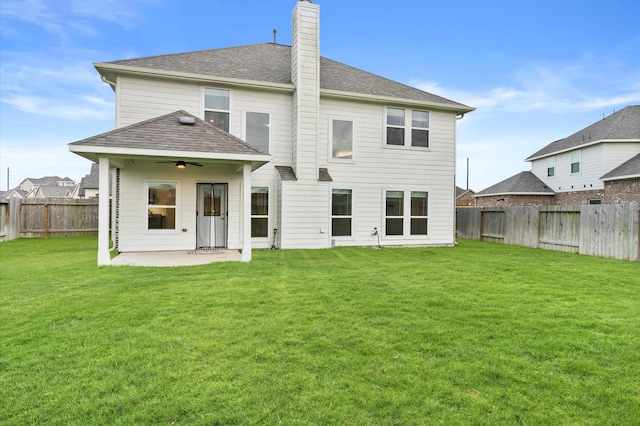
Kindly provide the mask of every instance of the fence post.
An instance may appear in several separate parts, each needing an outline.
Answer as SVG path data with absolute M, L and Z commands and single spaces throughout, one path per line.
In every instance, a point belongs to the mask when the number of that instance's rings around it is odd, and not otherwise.
M 49 234 L 49 218 L 50 220 L 49 213 L 49 204 L 45 202 L 44 207 L 44 238 L 48 238 Z

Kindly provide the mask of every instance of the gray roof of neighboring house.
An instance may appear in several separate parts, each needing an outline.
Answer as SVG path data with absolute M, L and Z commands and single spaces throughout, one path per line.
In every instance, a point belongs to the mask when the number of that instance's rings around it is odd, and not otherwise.
M 460 187 L 456 186 L 456 198 L 457 198 L 463 195 L 468 192 L 474 193 L 474 191 L 470 189 L 464 189 Z
M 525 161 L 530 161 L 534 159 L 577 148 L 583 145 L 587 145 L 606 140 L 640 140 L 640 106 L 627 106 L 621 110 L 581 130 L 566 138 L 555 141 L 528 157 Z
M 155 156 L 158 150 L 181 151 L 199 153 L 234 154 L 243 155 L 266 155 L 240 139 L 184 111 L 177 111 L 172 113 L 137 123 L 69 144 L 71 146 L 97 146 L 115 148 L 130 148 L 154 151 Z M 194 124 L 181 124 L 179 119 L 183 116 L 194 117 Z
M 43 197 L 48 198 L 62 198 L 67 196 L 73 191 L 74 187 L 68 187 L 53 185 L 39 185 L 37 190 Z
M 523 195 L 527 194 L 546 195 L 555 195 L 555 192 L 530 171 L 524 171 L 516 175 L 502 181 L 475 194 L 475 196 L 486 196 L 512 194 L 519 194 Z
M 250 81 L 292 85 L 291 76 L 291 46 L 269 43 L 243 46 L 121 60 L 94 64 L 99 71 L 109 77 L 113 71 L 106 69 L 110 65 L 114 65 L 210 77 L 218 77 Z M 320 89 L 387 97 L 439 104 L 465 112 L 472 111 L 472 108 L 462 104 L 350 66 L 320 56 Z
M 640 153 L 619 166 L 603 176 L 599 179 L 606 180 L 613 180 L 635 178 L 640 178 Z
M 75 181 L 67 177 L 61 178 L 58 176 L 46 176 L 41 178 L 27 178 L 24 180 L 29 180 L 32 184 L 37 185 L 45 185 L 56 186 L 60 182 L 66 182 L 75 184 Z

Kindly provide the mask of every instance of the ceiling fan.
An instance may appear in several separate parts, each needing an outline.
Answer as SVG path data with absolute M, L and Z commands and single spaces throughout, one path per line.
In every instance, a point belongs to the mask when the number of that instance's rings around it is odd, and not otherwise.
M 167 160 L 165 161 L 158 161 L 155 163 L 174 163 L 177 168 L 182 169 L 186 168 L 187 165 L 197 166 L 198 167 L 202 167 L 202 164 L 195 162 L 190 162 L 179 160 L 175 161 L 171 160 Z

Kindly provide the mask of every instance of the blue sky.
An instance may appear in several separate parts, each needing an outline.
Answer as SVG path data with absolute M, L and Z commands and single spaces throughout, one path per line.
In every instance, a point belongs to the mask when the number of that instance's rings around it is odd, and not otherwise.
M 466 158 L 470 159 L 469 187 L 478 191 L 531 167 L 524 159 L 550 142 L 563 138 L 626 106 L 640 104 L 640 2 L 636 0 L 439 1 L 315 0 L 321 11 L 321 55 L 477 108 L 458 123 L 458 185 L 466 188 Z M 68 152 L 68 143 L 114 129 L 115 94 L 99 77 L 91 63 L 120 59 L 242 45 L 273 41 L 273 29 L 278 29 L 278 43 L 291 43 L 290 19 L 296 0 L 191 1 L 187 0 L 1 0 L 0 11 L 0 190 L 7 189 L 7 167 L 10 171 L 9 186 L 13 188 L 25 178 L 49 175 L 68 176 L 77 180 L 89 172 L 90 162 Z

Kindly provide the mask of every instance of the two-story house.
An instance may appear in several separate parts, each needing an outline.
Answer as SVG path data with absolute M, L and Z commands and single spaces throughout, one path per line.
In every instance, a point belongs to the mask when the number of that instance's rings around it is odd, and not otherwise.
M 98 264 L 109 264 L 109 206 L 106 187 L 113 185 L 112 237 L 117 251 L 190 250 L 199 247 L 223 247 L 242 250 L 242 260 L 251 260 L 251 248 L 327 248 L 336 245 L 406 246 L 445 245 L 454 244 L 456 121 L 473 108 L 319 56 L 319 5 L 300 0 L 292 13 L 292 46 L 270 43 L 124 60 L 94 64 L 104 82 L 112 86 L 116 96 L 116 130 L 69 144 L 70 150 L 99 164 L 99 231 Z
M 552 142 L 527 158 L 531 165 L 531 170 L 522 172 L 476 194 L 476 205 L 481 206 L 510 205 L 566 205 L 640 202 L 640 106 L 628 106 L 563 139 Z

